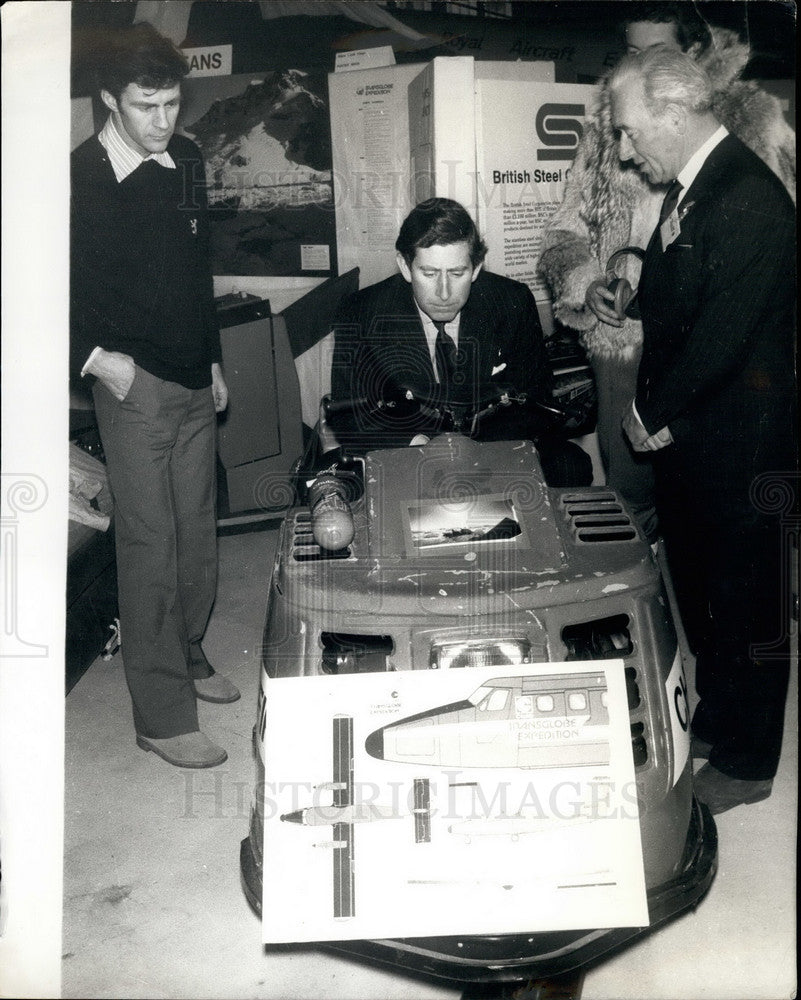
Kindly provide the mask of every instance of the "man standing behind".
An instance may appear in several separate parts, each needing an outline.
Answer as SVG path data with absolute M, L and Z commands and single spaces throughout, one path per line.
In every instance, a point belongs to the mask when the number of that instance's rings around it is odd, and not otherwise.
M 783 477 L 791 490 L 795 458 L 794 321 L 795 282 L 794 207 L 781 182 L 756 155 L 722 127 L 712 111 L 709 79 L 688 56 L 658 47 L 624 59 L 610 78 L 613 124 L 620 133 L 620 158 L 632 160 L 651 184 L 670 184 L 657 227 L 647 247 L 638 290 L 645 338 L 636 396 L 623 421 L 634 450 L 654 452 L 657 477 L 657 505 L 684 622 L 697 659 L 696 686 L 701 699 L 692 721 L 695 755 L 710 758 L 696 778 L 696 795 L 716 812 L 769 796 L 780 753 L 789 661 L 778 516 L 764 498 Z
M 139 24 L 114 38 L 97 66 L 100 97 L 111 113 L 103 129 L 76 149 L 72 156 L 71 275 L 71 367 L 76 374 L 93 376 L 95 409 L 115 505 L 115 525 L 123 660 L 132 702 L 137 745 L 180 767 L 210 767 L 222 763 L 228 755 L 199 730 L 196 698 L 217 702 L 235 701 L 240 693 L 229 680 L 214 673 L 200 646 L 216 591 L 215 414 L 227 405 L 209 259 L 204 169 L 199 150 L 191 141 L 174 133 L 180 102 L 180 82 L 189 69 L 183 56 L 148 24 Z
M 531 403 L 553 408 L 552 378 L 535 301 L 529 289 L 521 283 L 483 270 L 486 247 L 467 209 L 449 198 L 431 198 L 417 205 L 404 220 L 395 244 L 398 273 L 355 294 L 344 303 L 334 324 L 335 346 L 332 368 L 332 398 L 366 400 L 369 408 L 384 396 L 409 387 L 418 401 L 457 399 L 476 406 L 486 389 L 506 387 L 526 394 Z M 590 457 L 577 445 L 545 430 L 542 409 L 501 406 L 490 420 L 481 421 L 478 440 L 535 439 L 546 482 L 554 486 L 588 485 L 593 477 Z M 431 430 L 413 406 L 408 413 L 395 414 L 382 427 L 370 424 L 382 411 L 356 414 L 358 430 L 368 437 L 377 430 L 395 445 L 408 444 L 416 431 Z
M 539 266 L 552 291 L 555 318 L 578 332 L 593 368 L 598 397 L 598 442 L 608 484 L 620 492 L 649 541 L 656 542 L 659 532 L 654 499 L 654 473 L 650 455 L 634 454 L 619 423 L 635 389 L 642 344 L 642 328 L 635 304 L 619 316 L 604 273 L 612 254 L 628 246 L 645 247 L 658 219 L 665 188 L 652 186 L 628 161 L 621 162 L 611 122 L 609 85 L 606 78 L 599 88 L 597 109 L 588 121 L 566 186 L 563 201 L 549 222 Z M 695 4 L 682 0 L 675 2 L 620 3 L 624 18 L 625 48 L 632 55 L 658 43 L 681 50 L 696 60 L 713 82 L 713 108 L 717 117 L 777 173 L 793 197 L 795 188 L 795 133 L 785 120 L 778 99 L 740 76 L 750 57 L 750 49 L 731 29 L 709 26 Z M 635 253 L 622 254 L 613 268 L 636 288 L 641 265 Z

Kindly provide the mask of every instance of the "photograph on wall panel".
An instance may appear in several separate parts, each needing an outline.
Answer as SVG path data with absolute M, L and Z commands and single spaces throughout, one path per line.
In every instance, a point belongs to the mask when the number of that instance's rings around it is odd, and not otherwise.
M 326 276 L 336 272 L 336 247 L 327 74 L 288 69 L 282 71 L 185 79 L 183 84 L 180 129 L 200 146 L 205 160 L 212 235 L 212 271 L 217 275 Z

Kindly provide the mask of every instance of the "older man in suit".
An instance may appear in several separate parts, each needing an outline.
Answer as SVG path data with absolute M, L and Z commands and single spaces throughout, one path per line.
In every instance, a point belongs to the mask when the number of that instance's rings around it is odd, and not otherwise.
M 416 206 L 404 221 L 395 245 L 398 273 L 353 295 L 343 306 L 335 322 L 335 348 L 332 369 L 332 397 L 336 400 L 360 399 L 363 404 L 339 433 L 353 440 L 406 444 L 418 433 L 439 429 L 416 401 L 456 400 L 468 407 L 478 405 L 486 390 L 507 388 L 525 394 L 532 405 L 524 408 L 502 407 L 480 425 L 479 438 L 487 439 L 535 438 L 546 480 L 553 485 L 576 486 L 592 482 L 591 459 L 576 445 L 563 439 L 551 426 L 547 408 L 553 408 L 552 377 L 534 297 L 524 284 L 483 270 L 486 247 L 465 207 L 450 199 L 432 198 Z M 403 394 L 408 389 L 415 399 L 408 407 L 396 404 L 390 416 L 374 407 L 377 402 Z
M 720 125 L 711 110 L 711 84 L 702 70 L 686 55 L 658 47 L 624 59 L 611 78 L 613 123 L 620 135 L 620 156 L 632 160 L 652 184 L 670 184 L 658 225 L 647 247 L 638 291 L 645 339 L 636 396 L 623 422 L 634 450 L 654 452 L 657 477 L 657 503 L 684 622 L 697 658 L 696 687 L 701 700 L 691 721 L 696 755 L 710 758 L 696 778 L 696 794 L 716 812 L 769 796 L 780 753 L 789 663 L 786 606 L 778 505 L 770 500 L 775 486 L 791 494 L 796 466 L 794 355 L 795 250 L 793 205 L 783 185 L 758 157 Z

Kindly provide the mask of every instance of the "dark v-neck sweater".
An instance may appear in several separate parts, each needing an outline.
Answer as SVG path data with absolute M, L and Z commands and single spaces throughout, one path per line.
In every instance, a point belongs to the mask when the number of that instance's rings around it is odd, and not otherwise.
M 78 372 L 96 346 L 129 354 L 139 366 L 156 376 L 195 390 L 211 384 L 211 363 L 220 360 L 219 331 L 214 308 L 204 170 L 198 147 L 185 137 L 175 135 L 167 148 L 176 164 L 176 170 L 163 167 L 153 160 L 147 160 L 122 181 L 117 181 L 107 154 L 95 135 L 73 151 L 71 166 L 71 370 Z

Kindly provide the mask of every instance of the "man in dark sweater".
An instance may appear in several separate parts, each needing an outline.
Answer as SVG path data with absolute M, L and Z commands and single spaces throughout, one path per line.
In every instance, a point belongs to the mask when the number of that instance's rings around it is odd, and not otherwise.
M 98 65 L 100 97 L 111 113 L 103 129 L 73 151 L 71 167 L 71 368 L 75 374 L 94 377 L 93 396 L 114 501 L 122 650 L 138 745 L 179 767 L 210 767 L 222 763 L 228 755 L 199 729 L 196 699 L 227 703 L 240 697 L 233 683 L 213 671 L 200 646 L 216 592 L 215 415 L 227 405 L 209 259 L 204 166 L 197 146 L 174 132 L 180 101 L 180 81 L 189 69 L 182 55 L 147 24 L 139 24 L 117 36 Z

